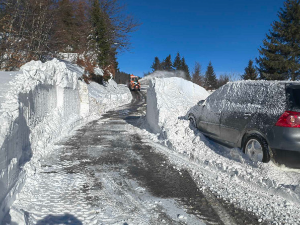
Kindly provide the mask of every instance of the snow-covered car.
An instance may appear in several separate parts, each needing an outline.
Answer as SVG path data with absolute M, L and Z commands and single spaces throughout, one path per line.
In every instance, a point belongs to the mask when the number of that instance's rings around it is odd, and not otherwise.
M 240 81 L 236 82 L 230 82 L 213 92 L 205 101 L 201 101 L 195 106 L 188 111 L 187 115 L 192 125 L 199 129 L 205 135 L 215 140 L 231 147 L 239 147 L 254 161 L 268 162 L 272 158 L 276 162 L 280 164 L 284 164 L 291 167 L 300 168 L 300 82 L 268 81 Z

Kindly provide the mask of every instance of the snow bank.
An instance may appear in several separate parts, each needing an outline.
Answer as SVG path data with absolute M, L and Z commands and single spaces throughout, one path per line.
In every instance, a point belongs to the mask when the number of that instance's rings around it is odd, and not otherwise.
M 194 105 L 199 101 L 205 99 L 209 95 L 207 91 L 203 88 L 189 81 L 176 77 L 170 78 L 155 78 L 150 81 L 149 87 L 147 91 L 147 111 L 146 118 L 149 125 L 152 131 L 156 133 L 160 132 L 162 127 L 164 127 L 166 123 L 174 123 L 178 120 L 178 116 L 170 117 L 170 115 L 183 115 Z
M 130 91 L 126 87 L 117 85 L 114 81 L 110 81 L 106 87 L 93 82 L 89 85 L 77 79 L 82 75 L 83 70 L 78 66 L 53 59 L 54 60 L 44 63 L 37 61 L 33 61 L 22 66 L 18 75 L 7 84 L 0 84 L 0 90 L 7 90 L 5 97 L 0 98 L 2 103 L 0 109 L 0 222 L 2 220 L 23 184 L 27 173 L 34 173 L 38 168 L 38 162 L 41 155 L 47 154 L 47 146 L 62 136 L 68 133 L 76 126 L 90 119 L 98 117 L 102 113 L 111 109 L 119 105 L 129 103 L 132 98 Z
M 193 106 L 201 99 L 205 99 L 208 94 L 200 87 L 197 88 L 190 83 L 180 78 L 174 78 L 160 79 L 156 78 L 151 81 L 148 89 L 147 100 L 147 112 L 146 119 L 151 130 L 159 133 L 160 141 L 178 153 L 183 157 L 188 159 L 189 163 L 181 166 L 189 169 L 200 189 L 208 188 L 219 197 L 231 202 L 237 207 L 255 214 L 263 220 L 271 221 L 275 224 L 300 224 L 300 174 L 299 170 L 292 170 L 284 168 L 280 168 L 271 163 L 266 164 L 253 162 L 238 149 L 230 149 L 217 144 L 204 136 L 197 130 L 191 127 L 186 117 L 187 110 Z M 153 140 L 157 139 L 154 135 Z
M 0 71 L 0 77 L 2 85 L 1 83 L 0 88 L 0 105 L 4 100 L 5 95 L 11 87 L 10 82 L 19 72 L 15 72 L 9 71 L 11 72 L 6 72 Z

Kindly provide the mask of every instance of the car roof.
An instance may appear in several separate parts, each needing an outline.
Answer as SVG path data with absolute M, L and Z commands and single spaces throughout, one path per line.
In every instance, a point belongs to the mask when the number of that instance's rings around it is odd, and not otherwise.
M 267 86 L 276 84 L 293 85 L 300 85 L 300 81 L 288 81 L 272 80 L 273 81 L 265 80 L 242 80 L 238 81 L 230 82 L 227 83 L 236 84 L 244 84 L 261 85 L 265 85 Z

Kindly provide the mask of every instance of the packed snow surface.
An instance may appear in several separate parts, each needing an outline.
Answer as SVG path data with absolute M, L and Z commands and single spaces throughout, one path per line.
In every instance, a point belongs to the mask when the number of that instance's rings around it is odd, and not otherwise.
M 122 85 L 118 85 L 112 80 L 104 86 L 92 82 L 88 85 L 84 82 L 78 79 L 83 73 L 83 69 L 73 64 L 54 59 L 45 63 L 38 61 L 32 61 L 22 66 L 19 72 L 0 72 L 1 79 L 0 92 L 0 101 L 1 105 L 0 110 L 0 211 L 0 223 L 23 185 L 27 175 L 33 174 L 38 167 L 40 157 L 49 153 L 47 147 L 55 141 L 66 135 L 76 126 L 98 117 L 103 113 L 122 104 L 130 103 L 132 97 L 130 91 Z M 97 69 L 98 74 L 103 71 Z
M 182 165 L 182 167 L 189 168 L 195 180 L 201 189 L 209 188 L 214 193 L 218 196 L 229 201 L 238 207 L 256 214 L 261 220 L 270 221 L 274 224 L 300 224 L 300 171 L 276 166 L 271 162 L 267 164 L 252 161 L 238 149 L 234 148 L 232 149 L 221 146 L 203 136 L 202 133 L 190 126 L 189 122 L 186 118 L 187 111 L 199 101 L 204 99 L 209 95 L 204 89 L 180 78 L 165 78 L 167 79 L 153 78 L 150 83 L 147 94 L 147 111 L 146 120 L 151 131 L 159 134 L 151 136 L 154 140 L 158 140 L 171 148 L 175 152 L 169 152 L 170 155 L 179 153 L 180 157 L 189 159 L 189 163 Z

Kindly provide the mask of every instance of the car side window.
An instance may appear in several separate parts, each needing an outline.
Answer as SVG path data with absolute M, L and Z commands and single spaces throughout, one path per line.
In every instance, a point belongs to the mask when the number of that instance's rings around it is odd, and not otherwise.
M 231 94 L 229 100 L 232 103 L 237 103 L 239 102 L 240 94 L 240 89 L 237 83 L 234 83 L 232 86 Z
M 275 83 L 275 84 L 270 85 L 268 88 L 268 92 L 267 92 L 265 104 L 267 109 L 277 113 L 282 111 L 285 110 L 286 110 L 287 105 L 286 96 L 285 85 Z
M 226 99 L 228 99 L 230 95 L 230 84 L 226 84 L 218 89 L 209 96 L 206 101 L 207 108 L 209 108 L 213 110 L 215 112 L 221 112 L 226 105 Z
M 241 83 L 235 83 L 233 86 L 230 97 L 230 102 L 232 103 L 244 105 L 245 104 L 250 104 L 252 103 L 253 95 L 253 85 Z
M 255 105 L 260 106 L 265 104 L 266 103 L 267 91 L 267 87 L 263 85 L 255 85 L 253 88 L 253 97 L 252 104 Z
M 207 100 L 211 102 L 212 101 L 221 101 L 227 98 L 228 98 L 229 94 L 229 86 L 231 85 L 227 84 L 225 85 L 224 85 L 212 93 L 207 99 Z

